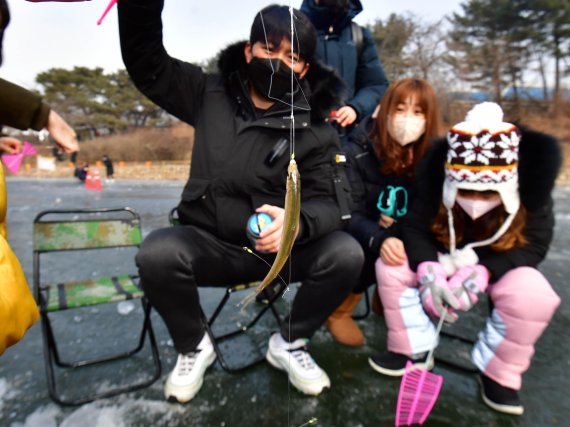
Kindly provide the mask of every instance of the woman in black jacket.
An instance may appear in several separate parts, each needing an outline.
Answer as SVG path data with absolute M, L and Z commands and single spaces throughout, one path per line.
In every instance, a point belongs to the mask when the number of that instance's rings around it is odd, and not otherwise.
M 400 233 L 400 222 L 406 215 L 409 204 L 414 196 L 414 167 L 424 154 L 431 139 L 436 136 L 439 126 L 439 115 L 434 91 L 426 81 L 408 78 L 398 81 L 390 86 L 380 105 L 377 116 L 366 120 L 353 132 L 346 147 L 349 168 L 348 173 L 352 189 L 353 201 L 352 216 L 348 230 L 359 242 L 365 253 L 365 263 L 357 286 L 344 302 L 328 319 L 326 325 L 337 341 L 348 346 L 360 346 L 364 344 L 364 336 L 351 316 L 364 291 L 375 282 L 374 264 L 379 256 L 391 265 L 398 265 L 406 260 Z
M 428 316 L 454 322 L 457 317 L 455 310 L 467 311 L 476 304 L 480 293 L 487 292 L 494 307 L 472 351 L 472 360 L 479 370 L 482 396 L 485 403 L 497 411 L 517 415 L 524 413 L 517 393 L 522 384 L 522 373 L 528 369 L 534 350 L 534 345 L 552 318 L 560 299 L 537 267 L 546 255 L 552 238 L 554 223 L 551 194 L 561 162 L 560 149 L 556 140 L 551 137 L 503 122 L 503 112 L 496 103 L 483 103 L 474 107 L 468 114 L 465 121 L 456 125 L 449 131 L 447 140 L 438 141 L 426 156 L 417 172 L 418 196 L 402 230 L 408 262 L 401 266 L 390 266 L 379 260 L 376 265 L 378 282 L 388 328 L 388 351 L 369 358 L 371 366 L 384 375 L 403 376 L 407 361 L 429 368 L 434 360 L 426 360 L 426 353 L 436 345 L 436 331 Z

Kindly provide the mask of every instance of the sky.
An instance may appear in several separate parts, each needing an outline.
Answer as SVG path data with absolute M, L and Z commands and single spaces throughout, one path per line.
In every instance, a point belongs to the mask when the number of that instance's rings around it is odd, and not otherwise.
M 94 0 L 86 2 L 66 3 L 49 2 L 33 3 L 22 0 L 9 0 L 11 21 L 4 37 L 4 61 L 0 70 L 0 77 L 31 89 L 41 89 L 35 82 L 36 75 L 51 68 L 71 69 L 75 66 L 102 67 L 108 73 L 124 68 L 120 52 L 116 7 L 112 9 L 100 27 L 96 23 L 109 0 Z M 285 0 L 166 0 L 163 13 L 164 33 L 164 44 L 170 55 L 189 62 L 201 62 L 212 57 L 222 48 L 235 41 L 246 39 L 255 13 L 266 5 L 273 3 L 290 4 Z M 362 25 L 371 23 L 378 19 L 385 20 L 390 14 L 411 12 L 428 22 L 438 21 L 445 15 L 461 11 L 462 0 L 429 1 L 425 0 L 361 0 L 364 9 L 355 20 Z M 292 0 L 293 7 L 299 8 L 302 0 Z

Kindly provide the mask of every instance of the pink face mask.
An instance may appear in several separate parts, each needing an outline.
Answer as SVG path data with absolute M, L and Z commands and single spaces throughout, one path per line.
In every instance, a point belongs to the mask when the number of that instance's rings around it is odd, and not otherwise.
M 493 200 L 481 200 L 466 198 L 457 194 L 456 201 L 463 210 L 474 220 L 475 220 L 502 204 L 501 200 L 500 198 Z

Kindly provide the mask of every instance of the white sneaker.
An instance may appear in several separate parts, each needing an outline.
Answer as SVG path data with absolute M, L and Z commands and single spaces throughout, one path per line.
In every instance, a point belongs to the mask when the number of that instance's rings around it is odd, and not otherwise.
M 326 388 L 330 388 L 331 384 L 328 376 L 316 363 L 309 353 L 306 347 L 308 339 L 298 339 L 291 343 L 286 343 L 279 333 L 276 333 L 271 336 L 266 357 L 267 361 L 274 367 L 287 372 L 291 384 L 304 394 L 317 396 Z
M 216 359 L 214 348 L 207 333 L 205 333 L 203 338 L 195 351 L 185 354 L 179 354 L 175 368 L 168 376 L 165 386 L 165 396 L 167 400 L 181 403 L 185 403 L 189 401 L 197 394 L 203 383 L 203 378 L 206 370 Z

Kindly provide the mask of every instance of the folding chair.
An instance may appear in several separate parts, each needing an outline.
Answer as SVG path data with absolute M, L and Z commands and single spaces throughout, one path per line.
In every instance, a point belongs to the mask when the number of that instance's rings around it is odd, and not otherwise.
M 228 285 L 221 300 L 217 305 L 209 319 L 201 308 L 202 321 L 206 330 L 212 342 L 219 362 L 223 369 L 230 373 L 237 373 L 243 371 L 260 363 L 265 360 L 265 355 L 260 353 L 258 357 L 240 366 L 232 366 L 227 363 L 225 356 L 220 347 L 220 343 L 229 338 L 245 333 L 255 326 L 267 311 L 271 311 L 279 327 L 282 325 L 282 319 L 274 305 L 275 301 L 280 297 L 285 289 L 284 285 L 280 284 L 280 289 L 270 299 L 268 304 L 264 305 L 248 323 L 228 332 L 217 335 L 213 332 L 213 327 L 214 323 L 222 311 L 225 305 L 234 293 L 252 289 L 258 286 L 260 282 L 256 281 L 255 282 L 243 283 L 232 285 Z M 176 207 L 169 212 L 169 221 L 172 226 L 180 225 Z M 200 287 L 208 287 L 209 285 L 200 283 Z
M 43 211 L 36 216 L 33 226 L 34 248 L 33 266 L 34 294 L 40 308 L 44 355 L 49 395 L 56 402 L 63 405 L 79 405 L 93 400 L 147 387 L 160 377 L 161 369 L 157 345 L 150 317 L 151 308 L 141 290 L 138 277 L 134 275 L 122 274 L 105 277 L 91 278 L 59 283 L 46 284 L 40 279 L 42 268 L 40 261 L 44 260 L 44 269 L 53 268 L 53 263 L 45 263 L 45 258 L 53 259 L 59 257 L 54 253 L 65 252 L 61 259 L 62 264 L 69 264 L 69 260 L 85 255 L 88 265 L 80 262 L 54 272 L 70 276 L 80 275 L 77 270 L 87 270 L 92 275 L 93 264 L 106 256 L 117 258 L 116 251 L 127 251 L 131 246 L 133 253 L 142 241 L 140 218 L 136 212 L 129 208 L 111 209 L 65 210 Z M 85 310 L 86 307 L 117 302 L 140 298 L 144 315 L 140 334 L 134 348 L 118 352 L 108 349 L 109 354 L 92 356 L 77 361 L 78 356 L 61 357 L 60 350 L 63 345 L 68 348 L 75 343 L 63 342 L 62 337 L 71 335 L 75 319 L 94 318 L 99 309 Z M 98 372 L 103 372 L 103 363 L 128 358 L 139 352 L 145 345 L 147 334 L 149 339 L 153 367 L 149 378 L 125 385 L 116 386 L 88 393 L 81 397 L 67 397 L 62 394 L 57 380 L 74 375 L 85 375 L 85 371 L 71 371 L 76 368 L 96 365 Z M 65 331 L 54 332 L 53 322 L 60 322 L 65 321 Z M 65 375 L 56 376 L 54 365 L 66 369 Z M 120 346 L 125 342 L 124 331 L 116 338 Z M 97 337 L 98 347 L 103 347 L 105 342 Z M 74 309 L 72 314 L 55 313 Z M 113 334 L 108 334 L 106 328 L 104 337 L 112 338 Z M 56 342 L 57 334 L 60 346 Z M 73 354 L 79 353 L 73 349 Z

